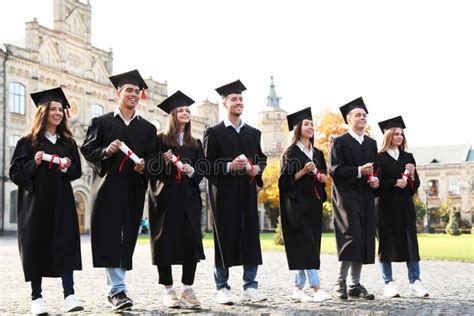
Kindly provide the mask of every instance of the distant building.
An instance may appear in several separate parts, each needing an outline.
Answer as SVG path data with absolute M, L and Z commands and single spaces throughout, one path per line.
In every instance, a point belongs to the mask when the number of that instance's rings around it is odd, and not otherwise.
M 460 213 L 460 218 L 468 221 L 472 224 L 474 220 L 474 151 L 469 143 L 462 145 L 441 146 L 425 147 L 417 147 L 408 149 L 413 154 L 417 163 L 417 169 L 421 182 L 418 194 L 421 200 L 427 202 L 427 208 L 433 211 L 439 208 L 442 202 L 449 200 L 451 201 L 453 210 Z M 431 216 L 430 220 L 431 224 L 439 223 L 439 218 Z M 425 218 L 425 225 L 427 224 L 428 218 Z

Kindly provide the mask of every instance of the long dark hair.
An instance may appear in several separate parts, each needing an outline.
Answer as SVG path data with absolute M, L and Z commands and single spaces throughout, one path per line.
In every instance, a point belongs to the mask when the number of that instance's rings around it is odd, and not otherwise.
M 302 128 L 303 120 L 299 122 L 294 129 L 294 132 L 291 144 L 283 154 L 282 157 L 282 161 L 285 161 L 287 158 L 288 153 L 290 148 L 291 148 L 297 144 L 301 137 L 302 132 Z M 312 147 L 314 147 L 314 133 L 313 136 L 309 140 Z
M 47 120 L 48 122 L 48 116 L 52 101 L 50 101 L 45 103 L 39 104 L 33 118 L 32 124 L 29 133 L 26 135 L 32 139 L 32 145 L 35 149 L 41 144 L 44 138 L 44 134 L 46 130 Z M 73 146 L 76 144 L 73 138 L 73 135 L 68 126 L 67 123 L 66 113 L 63 113 L 63 117 L 60 123 L 57 127 L 56 133 L 60 136 L 60 140 L 64 143 Z
M 168 117 L 168 123 L 166 131 L 163 134 L 163 142 L 168 145 L 174 147 L 179 147 L 178 139 L 179 131 L 179 125 L 177 117 L 178 109 L 176 108 L 172 110 Z M 192 137 L 191 128 L 191 118 L 188 123 L 186 123 L 184 130 L 184 138 L 183 140 L 184 146 L 194 149 L 197 148 L 197 140 Z

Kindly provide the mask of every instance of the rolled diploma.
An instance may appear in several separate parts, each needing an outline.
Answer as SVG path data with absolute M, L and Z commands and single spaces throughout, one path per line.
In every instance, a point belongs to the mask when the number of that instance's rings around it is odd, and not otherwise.
M 124 142 L 121 142 L 120 149 L 124 154 L 128 156 L 130 149 Z M 130 157 L 135 163 L 140 163 L 140 159 L 132 150 L 132 155 L 131 153 Z
M 403 174 L 402 179 L 405 181 L 407 181 L 408 178 L 407 178 L 406 174 L 410 173 L 409 172 L 406 168 Z
M 252 169 L 252 166 L 248 161 L 247 157 L 243 154 L 242 154 L 237 157 L 240 159 L 244 159 L 248 162 L 245 163 L 245 169 L 248 171 Z
M 182 171 L 183 169 L 183 163 L 177 159 L 177 158 L 173 153 L 171 159 L 172 163 L 176 165 L 178 169 Z
M 43 153 L 42 160 L 49 162 L 51 162 L 57 164 L 61 164 L 61 166 L 63 166 L 67 164 L 67 159 L 65 158 L 61 158 L 57 156 L 54 157 L 54 161 L 53 159 L 53 155 L 45 153 Z

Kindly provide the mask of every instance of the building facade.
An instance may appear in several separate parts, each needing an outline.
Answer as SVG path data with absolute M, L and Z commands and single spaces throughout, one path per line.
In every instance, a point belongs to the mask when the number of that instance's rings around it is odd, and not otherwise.
M 25 40 L 3 45 L 0 51 L 0 110 L 2 114 L 0 144 L 1 152 L 0 167 L 2 171 L 0 203 L 1 207 L 0 231 L 16 230 L 17 186 L 9 180 L 8 171 L 12 153 L 19 138 L 27 133 L 36 108 L 29 94 L 38 91 L 61 86 L 65 93 L 71 106 L 70 113 L 70 127 L 78 144 L 82 144 L 91 118 L 113 111 L 117 105 L 114 95 L 115 91 L 108 79 L 113 73 L 113 53 L 96 47 L 91 44 L 91 6 L 89 2 L 83 3 L 77 0 L 54 0 L 54 25 L 52 30 L 40 25 L 36 19 L 25 24 Z M 148 86 L 147 99 L 141 101 L 138 110 L 139 114 L 151 122 L 160 130 L 166 126 L 167 115 L 155 106 L 168 96 L 168 83 L 158 82 L 151 78 L 145 79 Z M 73 187 L 79 218 L 81 232 L 88 232 L 90 224 L 90 194 L 92 178 L 92 170 L 82 158 L 83 177 L 73 182 Z M 215 124 L 218 120 L 218 104 L 207 100 L 198 106 L 198 116 L 192 116 L 193 134 L 201 139 L 206 127 Z
M 419 175 L 421 183 L 418 193 L 419 198 L 425 203 L 426 207 L 429 211 L 425 219 L 425 225 L 439 224 L 441 219 L 434 215 L 443 203 L 449 203 L 450 210 L 459 213 L 461 219 L 465 220 L 472 224 L 474 221 L 474 151 L 469 143 L 464 145 L 421 147 L 410 149 L 414 156 L 417 163 L 417 171 Z

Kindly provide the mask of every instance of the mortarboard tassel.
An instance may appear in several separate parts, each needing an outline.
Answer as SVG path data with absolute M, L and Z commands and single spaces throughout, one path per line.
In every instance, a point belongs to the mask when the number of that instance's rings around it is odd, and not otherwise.
M 145 100 L 147 99 L 147 95 L 145 89 L 142 89 L 140 94 L 140 98 L 141 100 Z

